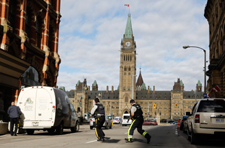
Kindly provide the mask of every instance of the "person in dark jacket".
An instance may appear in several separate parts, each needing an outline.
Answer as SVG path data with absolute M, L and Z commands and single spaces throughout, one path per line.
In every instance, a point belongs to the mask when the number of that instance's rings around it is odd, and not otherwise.
M 19 107 L 17 106 L 15 106 L 15 102 L 12 102 L 10 107 L 8 109 L 7 113 L 9 114 L 10 120 L 10 132 L 11 136 L 17 136 L 17 129 L 19 118 L 22 113 Z M 13 133 L 14 124 L 15 126 L 15 130 Z
M 135 129 L 137 128 L 138 132 L 147 139 L 147 142 L 149 145 L 151 137 L 146 131 L 142 129 L 142 125 L 144 120 L 143 117 L 143 113 L 140 105 L 135 103 L 135 100 L 131 99 L 130 102 L 131 106 L 130 115 L 131 113 L 130 119 L 134 120 L 133 121 L 128 130 L 128 138 L 124 140 L 128 141 L 126 142 L 129 143 L 133 142 L 133 134 Z
M 95 132 L 98 139 L 96 140 L 98 141 L 104 141 L 105 133 L 101 130 L 103 129 L 101 129 L 105 121 L 105 113 L 104 106 L 100 103 L 98 98 L 95 99 L 95 104 L 92 109 L 91 112 L 91 113 L 90 117 L 94 116 L 95 118 L 95 122 L 97 126 L 96 125 Z

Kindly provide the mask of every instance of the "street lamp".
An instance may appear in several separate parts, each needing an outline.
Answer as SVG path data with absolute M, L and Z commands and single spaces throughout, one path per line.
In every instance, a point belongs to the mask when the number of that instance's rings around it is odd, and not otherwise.
M 134 77 L 133 79 L 134 76 L 137 77 L 135 76 L 137 75 L 132 75 L 132 98 L 133 100 L 133 96 L 134 92 L 133 93 L 134 89 Z
M 200 47 L 196 46 L 183 46 L 184 49 L 191 48 L 198 48 L 202 50 L 203 50 L 204 54 L 204 93 L 206 93 L 206 50 Z

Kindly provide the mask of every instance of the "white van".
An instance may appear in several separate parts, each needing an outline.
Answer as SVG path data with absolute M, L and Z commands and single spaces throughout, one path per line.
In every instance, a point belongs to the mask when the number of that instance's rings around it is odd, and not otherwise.
M 130 125 L 132 122 L 132 120 L 130 118 L 130 114 L 123 114 L 122 119 L 122 126 Z M 128 120 L 129 118 L 129 122 Z
M 70 128 L 72 133 L 79 130 L 79 120 L 77 116 L 73 106 L 70 102 L 68 97 L 66 93 L 56 88 L 43 86 L 34 86 L 32 87 L 28 87 L 21 90 L 18 100 L 17 104 L 20 108 L 22 112 L 24 115 L 23 127 L 22 128 L 26 130 L 29 135 L 33 134 L 35 130 L 48 130 L 48 132 L 52 134 L 56 130 L 57 134 L 62 134 L 64 128 Z

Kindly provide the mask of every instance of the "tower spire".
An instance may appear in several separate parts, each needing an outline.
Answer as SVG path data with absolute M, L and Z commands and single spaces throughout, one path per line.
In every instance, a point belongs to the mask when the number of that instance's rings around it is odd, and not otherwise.
M 132 39 L 133 34 L 131 20 L 131 15 L 129 12 L 126 26 L 125 33 L 125 38 L 128 39 Z

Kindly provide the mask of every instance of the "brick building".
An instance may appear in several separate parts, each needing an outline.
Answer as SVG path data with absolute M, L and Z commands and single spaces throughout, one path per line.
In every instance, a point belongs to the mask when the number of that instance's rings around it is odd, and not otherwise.
M 209 91 L 214 87 L 218 85 L 221 90 L 220 92 L 214 92 L 210 93 L 210 97 L 225 97 L 225 0 L 208 0 L 205 8 L 205 12 L 204 15 L 208 22 L 209 26 L 209 55 L 210 55 L 209 59 L 210 65 L 209 63 L 207 74 L 209 77 L 207 86 Z
M 186 112 L 191 110 L 193 106 L 198 100 L 202 98 L 202 85 L 199 80 L 194 91 L 184 91 L 184 83 L 179 79 L 175 82 L 172 90 L 164 91 L 157 91 L 153 85 L 153 90 L 149 87 L 149 85 L 147 89 L 142 76 L 141 71 L 136 82 L 136 43 L 134 39 L 132 28 L 131 20 L 131 16 L 128 15 L 127 23 L 126 27 L 125 32 L 121 41 L 120 59 L 120 63 L 119 72 L 120 70 L 119 83 L 120 81 L 118 88 L 114 90 L 113 85 L 110 91 L 108 86 L 106 86 L 106 90 L 99 90 L 98 85 L 95 80 L 92 85 L 92 90 L 88 84 L 86 79 L 82 82 L 78 81 L 76 85 L 76 90 L 72 90 L 67 93 L 69 97 L 72 104 L 74 105 L 75 109 L 80 108 L 82 114 L 90 112 L 93 105 L 93 101 L 96 96 L 99 97 L 101 102 L 105 107 L 106 114 L 112 114 L 115 116 L 122 116 L 123 113 L 129 112 L 130 108 L 130 104 L 129 102 L 132 98 L 136 100 L 136 102 L 142 106 L 144 117 L 154 118 L 157 117 L 169 119 L 169 118 L 174 119 L 180 118 L 184 115 L 186 115 Z
M 58 48 L 59 26 L 61 16 L 60 13 L 60 0 L 0 0 L 0 74 L 0 120 L 8 121 L 8 117 L 6 112 L 12 101 L 17 101 L 20 89 L 22 87 L 37 85 L 56 86 L 60 60 L 58 53 Z

